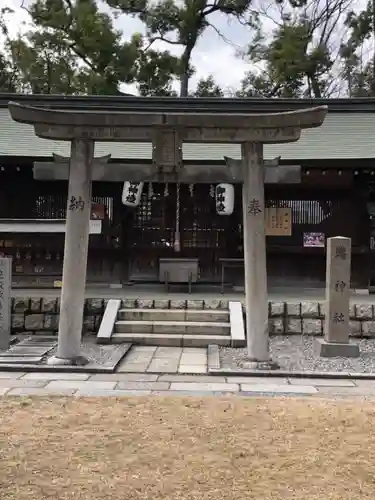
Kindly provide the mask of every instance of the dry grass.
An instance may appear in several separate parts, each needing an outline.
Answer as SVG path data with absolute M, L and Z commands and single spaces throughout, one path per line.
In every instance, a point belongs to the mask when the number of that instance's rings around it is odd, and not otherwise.
M 375 444 L 374 425 L 375 407 L 373 403 L 360 401 L 325 401 L 314 399 L 279 399 L 205 398 L 207 399 L 160 397 L 119 399 L 2 399 L 0 409 L 0 500 L 14 500 L 68 499 L 149 500 L 267 499 L 340 500 L 373 499 L 375 495 Z

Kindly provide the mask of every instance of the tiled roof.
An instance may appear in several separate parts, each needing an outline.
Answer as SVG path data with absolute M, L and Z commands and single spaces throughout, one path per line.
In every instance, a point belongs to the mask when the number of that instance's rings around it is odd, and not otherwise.
M 277 156 L 281 156 L 283 160 L 375 158 L 375 113 L 354 113 L 328 113 L 324 124 L 319 128 L 303 131 L 299 142 L 294 143 L 280 144 L 265 146 L 265 158 L 271 158 Z M 0 111 L 0 156 L 15 156 L 50 157 L 53 153 L 69 156 L 69 143 L 57 141 L 50 141 L 36 137 L 32 126 L 14 122 L 11 118 L 7 109 L 3 107 Z M 240 146 L 236 144 L 183 144 L 184 160 L 221 160 L 223 156 L 240 157 Z M 127 159 L 138 160 L 151 158 L 151 143 L 130 143 L 115 142 L 111 143 L 96 143 L 95 156 L 111 154 L 113 159 Z

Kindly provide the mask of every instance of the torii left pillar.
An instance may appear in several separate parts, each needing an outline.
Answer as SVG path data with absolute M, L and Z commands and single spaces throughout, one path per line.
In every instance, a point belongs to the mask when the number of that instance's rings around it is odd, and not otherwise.
M 71 143 L 71 155 L 69 167 L 69 180 L 63 270 L 63 284 L 61 297 L 58 339 L 58 348 L 56 356 L 49 358 L 48 363 L 54 365 L 83 365 L 88 361 L 80 355 L 82 332 L 87 266 L 91 204 L 91 186 L 94 149 L 94 141 L 82 139 L 73 139 Z

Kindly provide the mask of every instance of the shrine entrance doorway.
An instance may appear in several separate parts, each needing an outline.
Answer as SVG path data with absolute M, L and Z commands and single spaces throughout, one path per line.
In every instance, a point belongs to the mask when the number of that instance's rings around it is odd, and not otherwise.
M 199 258 L 200 282 L 216 282 L 220 280 L 220 270 L 219 259 L 233 253 L 230 245 L 236 244 L 236 235 L 240 231 L 235 231 L 237 218 L 236 211 L 241 212 L 241 206 L 237 207 L 232 216 L 219 216 L 216 211 L 214 186 L 209 184 L 199 184 L 189 185 L 185 184 L 145 183 L 140 203 L 137 208 L 124 207 L 123 226 L 123 233 L 127 271 L 125 272 L 128 281 L 137 281 L 154 282 L 158 281 L 159 258 Z M 176 251 L 175 247 L 176 231 L 176 223 L 180 227 L 180 251 Z

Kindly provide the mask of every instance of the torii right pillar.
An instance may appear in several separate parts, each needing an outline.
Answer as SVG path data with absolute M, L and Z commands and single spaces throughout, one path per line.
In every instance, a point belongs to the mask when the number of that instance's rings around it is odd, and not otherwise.
M 293 142 L 299 140 L 301 129 L 317 127 L 323 123 L 327 110 L 324 106 L 309 110 L 263 115 L 263 120 L 268 121 L 267 125 L 258 128 L 255 123 L 250 135 L 256 139 L 242 144 L 243 206 L 243 238 L 245 281 L 245 301 L 248 359 L 245 363 L 249 368 L 266 370 L 278 368 L 277 364 L 271 359 L 269 345 L 269 328 L 266 253 L 265 218 L 265 203 L 264 188 L 265 166 L 263 158 L 263 144 L 268 143 Z

